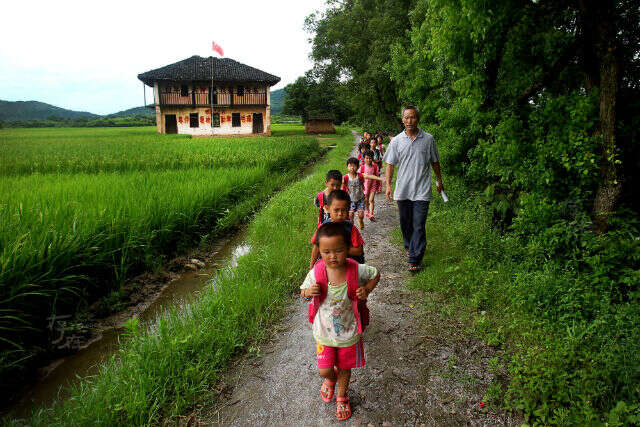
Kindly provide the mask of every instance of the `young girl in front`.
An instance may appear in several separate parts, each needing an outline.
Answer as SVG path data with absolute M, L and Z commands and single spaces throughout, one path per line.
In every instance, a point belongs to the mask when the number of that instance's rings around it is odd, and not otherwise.
M 382 180 L 379 176 L 380 172 L 377 165 L 373 162 L 374 158 L 374 154 L 371 150 L 367 150 L 364 155 L 365 164 L 360 167 L 360 172 L 365 176 L 364 185 L 364 198 L 366 206 L 366 215 L 371 221 L 375 221 L 375 216 L 373 215 L 375 204 L 375 196 Z
M 332 400 L 337 382 L 336 414 L 339 421 L 348 419 L 351 415 L 351 408 L 347 392 L 351 375 L 351 369 L 361 367 L 365 365 L 362 335 L 369 322 L 369 314 L 365 300 L 378 283 L 380 275 L 376 268 L 347 259 L 350 243 L 350 239 L 343 225 L 338 223 L 326 223 L 319 228 L 316 237 L 316 242 L 322 259 L 310 270 L 301 286 L 301 297 L 310 299 L 308 320 L 312 323 L 313 336 L 316 341 L 317 365 L 320 376 L 324 378 L 320 391 L 320 395 L 323 401 L 328 403 Z

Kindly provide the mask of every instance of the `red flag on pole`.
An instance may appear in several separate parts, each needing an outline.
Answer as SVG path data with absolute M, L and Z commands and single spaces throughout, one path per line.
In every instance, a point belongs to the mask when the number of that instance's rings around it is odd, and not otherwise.
M 220 54 L 220 56 L 224 56 L 224 54 L 223 50 L 221 46 L 214 42 L 212 42 L 212 47 L 213 51 L 214 51 Z

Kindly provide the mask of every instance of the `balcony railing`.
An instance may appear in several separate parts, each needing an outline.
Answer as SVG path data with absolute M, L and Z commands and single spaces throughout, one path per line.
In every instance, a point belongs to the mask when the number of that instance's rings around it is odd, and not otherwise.
M 195 92 L 191 91 L 184 97 L 180 92 L 160 93 L 160 106 L 212 106 L 255 105 L 266 106 L 267 96 L 266 92 L 256 93 L 251 93 L 247 91 L 241 96 L 236 93 L 219 93 L 214 96 L 213 103 L 208 92 Z

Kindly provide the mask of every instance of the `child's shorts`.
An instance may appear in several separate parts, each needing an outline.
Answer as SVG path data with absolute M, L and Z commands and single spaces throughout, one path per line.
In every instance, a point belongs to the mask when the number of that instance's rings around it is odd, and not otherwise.
M 348 369 L 357 368 L 365 366 L 365 360 L 362 337 L 355 345 L 347 347 L 332 347 L 316 343 L 317 359 L 317 363 L 318 369 L 327 369 L 336 366 L 340 369 Z
M 350 212 L 360 211 L 364 211 L 365 206 L 364 205 L 364 199 L 360 199 L 362 200 L 355 201 L 351 201 L 350 210 Z

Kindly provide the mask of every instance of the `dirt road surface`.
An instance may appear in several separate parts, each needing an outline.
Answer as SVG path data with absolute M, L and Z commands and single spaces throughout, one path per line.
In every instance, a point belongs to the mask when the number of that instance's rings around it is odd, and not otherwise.
M 349 393 L 353 414 L 349 420 L 340 422 L 336 419 L 336 402 L 323 403 L 319 393 L 322 380 L 317 373 L 315 358 L 315 343 L 307 317 L 307 304 L 299 298 L 295 299 L 271 341 L 261 346 L 260 350 L 244 357 L 236 363 L 219 386 L 220 394 L 216 401 L 198 408 L 182 422 L 193 426 L 216 425 L 250 426 L 269 425 L 323 426 L 330 425 L 401 426 L 519 425 L 511 415 L 479 407 L 489 382 L 488 361 L 494 354 L 491 348 L 464 333 L 460 325 L 444 324 L 436 313 L 425 311 L 422 301 L 424 293 L 407 289 L 409 276 L 404 249 L 393 242 L 392 232 L 399 227 L 396 204 L 385 201 L 382 193 L 377 199 L 375 224 L 366 219 L 364 232 L 366 262 L 380 269 L 381 281 L 368 300 L 372 321 L 364 336 L 366 367 L 353 370 Z

